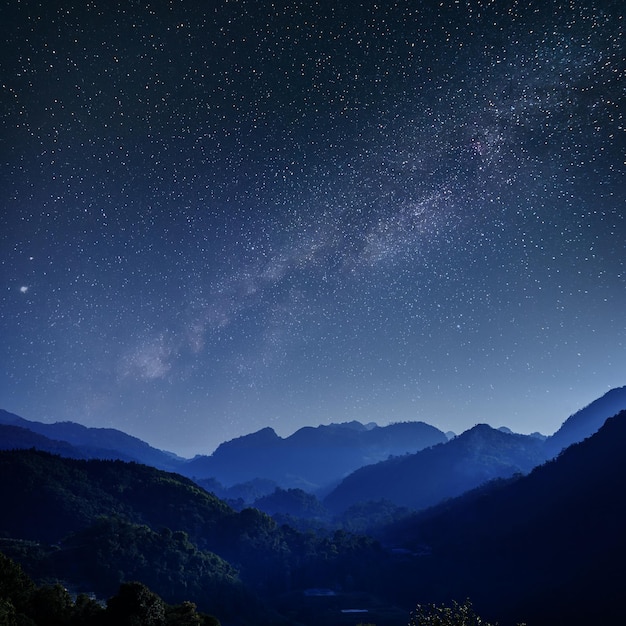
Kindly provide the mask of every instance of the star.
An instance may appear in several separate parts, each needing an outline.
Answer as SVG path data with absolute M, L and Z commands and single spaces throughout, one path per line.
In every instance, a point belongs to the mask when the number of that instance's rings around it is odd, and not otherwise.
M 359 2 L 344 12 L 330 0 L 293 3 L 283 12 L 264 2 L 163 3 L 114 3 L 104 12 L 87 3 L 68 18 L 66 3 L 50 0 L 44 3 L 13 3 L 0 56 L 3 69 L 0 222 L 0 281 L 11 288 L 0 301 L 0 396 L 6 409 L 33 420 L 45 416 L 119 428 L 180 454 L 209 452 L 223 441 L 273 424 L 281 435 L 329 421 L 431 421 L 458 432 L 478 422 L 505 423 L 517 432 L 553 432 L 570 413 L 626 381 L 626 335 L 621 313 L 626 305 L 623 92 L 623 9 L 615 0 L 551 0 L 529 3 L 469 2 Z M 168 427 L 182 413 L 189 428 Z

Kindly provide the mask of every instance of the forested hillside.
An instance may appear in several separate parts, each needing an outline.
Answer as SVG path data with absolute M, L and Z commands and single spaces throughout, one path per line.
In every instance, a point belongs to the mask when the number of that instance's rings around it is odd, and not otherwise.
M 105 597 L 115 592 L 122 581 L 139 580 L 170 603 L 192 600 L 202 609 L 234 623 L 250 618 L 276 620 L 270 605 L 279 595 L 311 587 L 374 589 L 384 552 L 374 540 L 339 532 L 326 536 L 302 533 L 277 523 L 256 508 L 236 512 L 187 478 L 140 465 L 118 461 L 79 460 L 65 459 L 42 452 L 20 450 L 0 453 L 0 499 L 13 504 L 0 514 L 1 550 L 19 561 L 36 578 L 58 578 Z
M 416 556 L 395 564 L 387 576 L 390 591 L 407 600 L 417 597 L 421 601 L 444 601 L 469 596 L 475 601 L 480 613 L 503 622 L 523 619 L 534 626 L 589 624 L 618 625 L 626 623 L 626 608 L 623 602 L 623 564 L 626 560 L 626 504 L 622 496 L 626 483 L 626 410 L 611 419 L 592 437 L 565 450 L 557 459 L 537 468 L 527 476 L 497 482 L 405 520 L 387 529 L 387 541 L 394 541 Z

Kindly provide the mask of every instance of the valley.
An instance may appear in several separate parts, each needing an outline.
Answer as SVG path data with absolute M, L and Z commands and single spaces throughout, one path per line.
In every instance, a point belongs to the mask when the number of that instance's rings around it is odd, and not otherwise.
M 295 437 L 297 450 L 308 449 L 311 458 L 294 457 L 290 444 L 269 432 L 221 446 L 213 457 L 188 462 L 120 434 L 102 443 L 124 443 L 119 449 L 93 447 L 93 433 L 76 425 L 39 425 L 3 412 L 0 421 L 0 497 L 7 505 L 0 516 L 0 552 L 20 565 L 37 585 L 59 580 L 63 586 L 105 601 L 116 597 L 123 585 L 138 581 L 172 608 L 188 601 L 223 624 L 374 624 L 392 626 L 408 623 L 410 612 L 419 603 L 448 603 L 470 597 L 480 615 L 504 626 L 524 621 L 531 626 L 547 626 L 567 617 L 567 624 L 586 624 L 599 614 L 606 625 L 621 623 L 620 570 L 626 548 L 621 532 L 626 515 L 620 494 L 626 481 L 626 464 L 622 452 L 626 439 L 626 411 L 626 392 L 621 387 L 575 414 L 552 437 L 524 436 L 480 425 L 446 441 L 412 439 L 415 452 L 405 451 L 349 472 L 343 464 L 332 477 L 327 463 L 325 484 L 310 491 L 292 485 L 313 477 L 313 468 L 344 449 L 353 460 L 394 440 L 385 428 L 352 424 L 308 429 Z M 256 479 L 235 483 L 270 449 L 284 472 L 290 458 L 300 458 L 282 480 L 277 468 L 259 464 Z M 131 457 L 131 450 L 179 469 L 173 473 Z M 216 477 L 186 477 L 216 457 Z M 425 433 L 439 437 L 434 429 L 419 425 L 397 425 L 396 430 Z M 54 432 L 82 433 L 86 438 L 52 439 Z M 241 465 L 228 475 L 228 467 L 239 459 Z M 570 445 L 554 454 L 561 440 Z M 372 433 L 383 435 L 374 445 Z

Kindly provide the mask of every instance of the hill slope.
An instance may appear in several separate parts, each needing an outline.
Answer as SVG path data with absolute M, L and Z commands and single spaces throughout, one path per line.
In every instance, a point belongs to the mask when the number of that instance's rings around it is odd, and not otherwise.
M 420 549 L 428 555 L 408 562 L 390 576 L 398 594 L 414 598 L 416 589 L 428 601 L 448 601 L 469 596 L 474 600 L 479 613 L 506 621 L 524 620 L 537 626 L 568 625 L 600 623 L 617 626 L 626 623 L 626 607 L 623 602 L 623 564 L 626 560 L 626 503 L 622 495 L 626 486 L 626 412 L 621 412 L 587 440 L 571 446 L 556 459 L 511 482 L 496 484 L 435 508 L 389 530 L 387 539 L 399 541 L 410 550 Z
M 155 528 L 168 527 L 177 530 L 193 531 L 194 538 L 206 537 L 206 542 L 210 541 L 211 531 L 219 521 L 229 518 L 234 512 L 225 504 L 200 488 L 189 479 L 144 465 L 119 461 L 66 459 L 43 452 L 28 450 L 0 451 L 0 501 L 13 503 L 0 514 L 0 529 L 11 536 L 48 542 L 57 542 L 70 533 L 81 529 L 100 517 L 120 516 L 132 522 L 147 524 Z M 189 519 L 195 519 L 196 530 L 189 526 Z
M 84 585 L 105 595 L 114 592 L 122 580 L 141 580 L 169 602 L 195 601 L 204 610 L 242 618 L 247 623 L 286 623 L 279 620 L 258 621 L 265 610 L 258 603 L 297 587 L 346 585 L 346 581 L 370 587 L 376 584 L 378 567 L 367 568 L 363 564 L 375 563 L 383 554 L 376 542 L 366 538 L 353 538 L 344 533 L 321 537 L 305 535 L 278 523 L 254 508 L 237 512 L 187 478 L 142 465 L 117 461 L 68 459 L 33 450 L 0 451 L 0 501 L 11 503 L 0 511 L 0 550 L 12 549 L 10 556 L 35 569 L 38 576 L 53 577 Z M 257 620 L 249 621 L 253 609 Z
M 599 430 L 607 419 L 626 409 L 626 387 L 614 388 L 599 398 L 569 417 L 555 433 L 546 440 L 546 453 L 549 458 L 554 457 L 571 444 L 579 442 L 590 436 Z
M 115 429 L 103 428 L 91 428 L 72 422 L 59 422 L 48 424 L 27 420 L 4 410 L 0 409 L 0 424 L 20 427 L 43 436 L 51 440 L 64 442 L 69 444 L 84 458 L 92 458 L 115 459 L 138 462 L 169 471 L 176 471 L 184 460 L 175 455 L 152 447 L 142 440 Z M 9 449 L 1 440 L 2 449 Z
M 509 477 L 520 472 L 527 472 L 544 460 L 543 442 L 535 437 L 505 433 L 485 425 L 478 425 L 450 441 L 413 454 L 388 460 L 380 463 L 359 469 L 345 479 L 325 498 L 325 503 L 331 510 L 340 511 L 358 502 L 386 499 L 399 506 L 421 509 L 433 505 L 445 498 L 454 497 L 487 481 L 500 477 Z
M 30 449 L 35 449 L 48 452 L 70 458 L 80 459 L 87 458 L 84 453 L 69 443 L 48 438 L 29 429 L 14 425 L 0 424 L 0 449 L 5 450 Z
M 348 476 L 326 497 L 325 503 L 331 510 L 340 511 L 355 503 L 388 499 L 396 505 L 419 509 L 431 506 L 446 498 L 454 497 L 489 480 L 509 477 L 516 473 L 527 473 L 536 466 L 554 457 L 566 447 L 596 433 L 607 419 L 626 408 L 626 387 L 614 389 L 568 418 L 557 432 L 547 438 L 517 435 L 505 428 L 495 430 L 485 425 L 478 425 L 446 443 L 412 454 L 363 467 Z

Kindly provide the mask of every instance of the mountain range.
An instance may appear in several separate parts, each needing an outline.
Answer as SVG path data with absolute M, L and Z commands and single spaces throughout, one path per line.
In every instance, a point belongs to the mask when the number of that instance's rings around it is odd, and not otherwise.
M 442 499 L 456 496 L 489 480 L 527 473 L 534 467 L 556 456 L 562 449 L 595 433 L 607 418 L 626 408 L 626 387 L 614 389 L 568 418 L 557 432 L 548 437 L 515 434 L 505 428 L 496 429 L 481 424 L 451 439 L 438 429 L 422 422 L 407 422 L 382 426 L 353 422 L 302 428 L 284 439 L 268 428 L 222 443 L 211 455 L 201 455 L 189 460 L 152 447 L 139 439 L 113 429 L 90 428 L 70 422 L 47 424 L 29 421 L 0 409 L 0 449 L 35 448 L 74 458 L 114 459 L 139 462 L 189 477 L 215 493 L 250 504 L 275 490 L 298 488 L 325 498 L 324 503 L 331 511 L 340 512 L 359 502 L 386 499 L 398 506 L 420 509 L 433 505 Z
M 446 435 L 434 427 L 421 422 L 409 422 L 380 427 L 374 424 L 365 425 L 355 422 L 302 428 L 287 438 L 280 438 L 270 427 L 221 444 L 212 455 L 200 455 L 190 460 L 181 458 L 172 453 L 156 449 L 141 440 L 114 429 L 90 428 L 71 422 L 47 424 L 27 420 L 6 411 L 0 410 L 0 449 L 23 448 L 33 447 L 73 458 L 115 459 L 142 463 L 197 479 L 213 479 L 223 486 L 229 487 L 261 478 L 283 488 L 304 488 L 312 491 L 335 483 L 359 467 L 396 455 L 413 452 L 447 440 Z
M 227 486 L 260 478 L 271 479 L 283 488 L 301 488 L 308 491 L 315 491 L 331 485 L 360 467 L 385 459 L 390 456 L 416 452 L 430 446 L 447 441 L 446 435 L 434 427 L 422 422 L 397 423 L 382 427 L 375 425 L 366 426 L 358 422 L 343 423 L 302 428 L 287 438 L 280 438 L 270 427 L 220 445 L 211 456 L 202 456 L 192 459 L 183 470 L 186 475 L 198 478 L 213 477 Z
M 323 501 L 331 510 L 340 511 L 359 502 L 388 500 L 397 505 L 417 510 L 427 508 L 446 498 L 457 496 L 490 480 L 528 472 L 546 460 L 544 442 L 532 436 L 505 433 L 485 425 L 478 425 L 448 442 L 437 445 L 413 454 L 393 458 L 380 463 L 362 467 L 343 480 Z
M 555 457 L 568 446 L 594 434 L 609 417 L 626 408 L 626 387 L 614 389 L 568 418 L 557 432 L 548 437 L 515 434 L 505 429 L 494 429 L 487 425 L 478 425 L 445 443 L 411 454 L 362 467 L 341 481 L 326 497 L 324 502 L 331 510 L 338 512 L 358 502 L 386 499 L 398 506 L 403 506 L 418 510 L 435 504 L 443 499 L 457 496 L 490 480 L 510 477 L 516 474 L 526 474 L 535 467 Z
M 250 507 L 238 512 L 185 476 L 122 460 L 85 459 L 90 454 L 147 453 L 143 442 L 115 434 L 100 448 L 90 434 L 86 446 L 50 439 L 28 428 L 13 415 L 1 413 L 3 445 L 21 449 L 0 452 L 0 499 L 9 504 L 0 511 L 0 551 L 20 562 L 37 579 L 62 579 L 65 584 L 107 595 L 126 579 L 148 584 L 171 603 L 190 599 L 230 624 L 298 624 L 331 623 L 336 608 L 356 597 L 366 607 L 385 606 L 378 614 L 372 608 L 368 618 L 386 626 L 406 624 L 409 609 L 417 603 L 445 602 L 470 597 L 480 614 L 505 626 L 523 621 L 536 626 L 604 624 L 614 626 L 626 623 L 626 610 L 622 598 L 626 511 L 622 495 L 626 479 L 626 409 L 607 419 L 606 413 L 626 403 L 626 388 L 614 390 L 571 417 L 553 437 L 524 436 L 480 424 L 446 442 L 363 467 L 344 479 L 325 500 L 341 509 L 355 499 L 412 497 L 410 507 L 420 510 L 376 529 L 377 540 L 336 530 L 301 532 Z M 284 445 L 272 430 L 227 443 L 219 455 L 235 458 L 245 450 Z M 353 433 L 377 432 L 378 428 L 354 424 L 312 430 L 312 440 L 355 441 Z M 286 494 L 300 499 L 301 506 L 318 514 L 316 500 L 291 490 L 276 493 L 274 505 Z M 328 600 L 303 600 L 305 589 L 327 589 Z M 62 423 L 54 432 L 84 433 L 82 429 Z M 124 451 L 109 447 L 116 437 L 127 446 Z M 169 463 L 190 464 L 163 451 Z M 51 444 L 53 454 L 32 449 Z M 305 430 L 298 437 L 308 443 L 311 431 Z
M 405 470 L 385 479 L 390 496 L 399 481 L 422 495 L 416 512 L 377 530 L 378 541 L 342 531 L 300 532 L 252 508 L 237 512 L 188 478 L 136 463 L 65 457 L 63 444 L 53 454 L 27 449 L 0 452 L 0 498 L 7 504 L 0 513 L 0 551 L 21 562 L 34 577 L 63 580 L 67 584 L 109 595 L 122 580 L 138 580 L 151 586 L 169 602 L 191 600 L 222 618 L 225 624 L 296 624 L 333 623 L 332 612 L 356 597 L 367 608 L 383 604 L 390 609 L 367 617 L 382 626 L 406 624 L 408 612 L 416 603 L 449 602 L 470 597 L 478 613 L 505 626 L 523 621 L 533 626 L 602 624 L 616 626 L 626 623 L 626 610 L 622 598 L 626 511 L 622 494 L 626 485 L 626 409 L 607 420 L 603 415 L 626 400 L 624 388 L 613 391 L 572 416 L 552 438 L 515 435 L 480 424 L 446 443 L 372 465 L 346 478 L 347 482 L 363 472 L 382 472 L 371 484 L 390 471 Z M 465 475 L 481 485 L 428 507 L 427 492 L 422 483 L 438 484 L 439 495 Z M 6 423 L 2 432 L 12 433 L 18 442 L 43 442 L 20 426 Z M 310 588 L 327 590 L 328 599 L 302 600 Z M 416 483 L 410 467 L 421 466 L 421 484 Z M 584 439 L 561 449 L 566 436 Z M 303 506 L 315 508 L 313 500 L 302 499 Z M 547 454 L 552 459 L 530 467 Z M 259 438 L 276 441 L 267 431 Z M 224 449 L 241 449 L 241 441 Z M 257 446 L 259 441 L 253 437 L 245 440 Z M 358 432 L 376 429 L 355 427 Z

